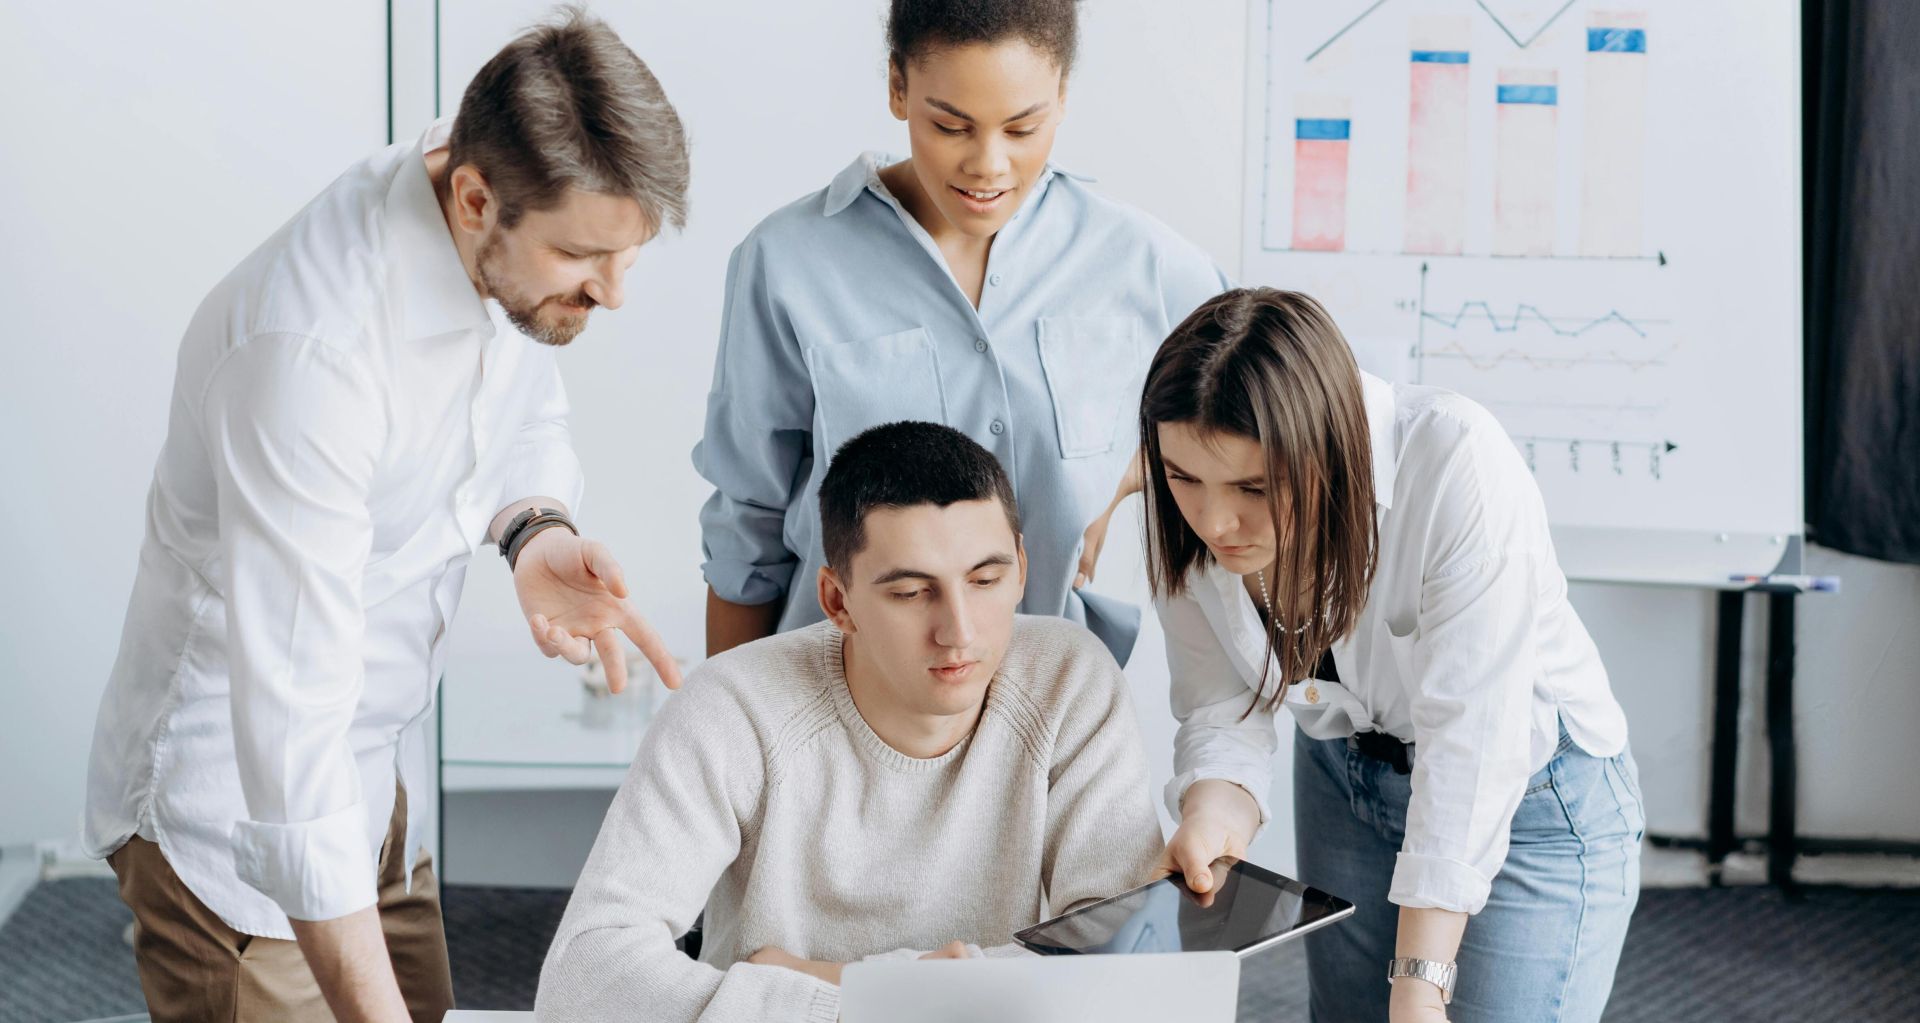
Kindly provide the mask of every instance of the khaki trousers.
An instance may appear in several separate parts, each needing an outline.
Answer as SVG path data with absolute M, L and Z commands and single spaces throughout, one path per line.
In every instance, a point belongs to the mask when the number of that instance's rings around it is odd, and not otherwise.
M 334 1019 L 296 942 L 240 933 L 211 911 L 180 880 L 156 844 L 136 836 L 107 858 L 119 881 L 119 894 L 136 916 L 134 951 L 143 990 L 153 1023 L 284 1021 L 292 1023 L 330 1023 Z M 431 856 L 423 856 L 412 868 L 412 892 L 407 891 L 405 853 L 406 800 L 403 788 L 399 792 L 379 861 L 377 907 L 387 948 L 401 991 L 414 1020 L 437 1023 L 454 1004 L 445 935 Z

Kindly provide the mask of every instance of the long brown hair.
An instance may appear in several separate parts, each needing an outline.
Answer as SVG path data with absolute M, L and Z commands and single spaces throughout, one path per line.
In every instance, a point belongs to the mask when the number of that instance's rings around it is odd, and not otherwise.
M 1139 417 L 1150 582 L 1157 596 L 1177 595 L 1185 590 L 1190 570 L 1213 557 L 1180 512 L 1166 479 L 1157 426 L 1167 422 L 1250 439 L 1259 445 L 1265 460 L 1267 501 L 1275 532 L 1276 566 L 1261 690 L 1265 694 L 1270 668 L 1277 659 L 1282 677 L 1268 704 L 1276 709 L 1288 686 L 1310 676 L 1324 651 L 1355 628 L 1375 570 L 1377 542 L 1370 437 L 1358 367 L 1342 334 L 1320 303 L 1303 294 L 1267 288 L 1229 290 L 1202 305 L 1174 330 L 1155 355 L 1148 374 Z

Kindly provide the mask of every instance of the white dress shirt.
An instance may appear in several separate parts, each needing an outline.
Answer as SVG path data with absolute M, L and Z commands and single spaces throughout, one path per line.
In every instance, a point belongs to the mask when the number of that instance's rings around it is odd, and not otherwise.
M 493 303 L 481 301 L 461 264 L 425 169 L 424 154 L 444 145 L 451 124 L 442 120 L 415 142 L 392 146 L 349 169 L 225 278 L 199 307 L 180 345 L 167 433 L 151 486 L 139 564 L 117 660 L 97 715 L 83 833 L 91 854 L 105 857 L 136 833 L 157 842 L 186 886 L 227 923 L 248 934 L 292 939 L 288 918 L 331 919 L 375 904 L 375 866 L 400 777 L 412 792 L 425 791 L 425 758 L 401 738 L 430 713 L 466 566 L 500 508 L 535 495 L 577 505 L 582 482 L 565 424 L 567 403 L 551 350 L 521 336 Z M 405 848 L 415 850 L 426 799 L 411 799 Z
M 1552 758 L 1562 725 L 1583 751 L 1611 757 L 1625 749 L 1628 728 L 1594 644 L 1568 601 L 1539 489 L 1510 440 L 1489 413 L 1466 398 L 1437 388 L 1393 384 L 1362 373 L 1371 438 L 1379 540 L 1376 575 L 1354 632 L 1332 648 L 1341 681 L 1291 686 L 1283 701 L 1306 734 L 1320 740 L 1379 730 L 1416 745 L 1406 834 L 1389 890 L 1392 903 L 1478 913 L 1507 854 L 1511 821 L 1531 775 Z M 1165 796 L 1176 817 L 1186 788 L 1204 777 L 1230 780 L 1246 788 L 1260 805 L 1262 823 L 1271 818 L 1267 792 L 1277 740 L 1273 715 L 1262 705 L 1245 714 L 1261 682 L 1266 643 L 1260 619 L 1238 576 L 1209 561 L 1191 571 L 1183 594 L 1156 602 L 1166 636 L 1176 718 L 1175 772 Z M 1260 700 L 1269 697 L 1280 676 L 1276 662 Z

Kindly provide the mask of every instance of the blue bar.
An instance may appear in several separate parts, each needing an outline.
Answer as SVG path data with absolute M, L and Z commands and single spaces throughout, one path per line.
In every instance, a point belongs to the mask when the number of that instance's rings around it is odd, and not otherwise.
M 1597 52 L 1646 53 L 1646 35 L 1644 29 L 1632 28 L 1602 28 L 1588 28 L 1588 52 Z
M 1411 61 L 1417 63 L 1464 64 L 1469 63 L 1469 52 L 1463 51 L 1413 50 L 1411 54 Z
M 1503 104 L 1520 104 L 1557 105 L 1557 87 L 1550 85 L 1526 85 L 1498 85 L 1497 90 L 1497 102 Z
M 1296 138 L 1303 140 L 1323 140 L 1348 141 L 1350 137 L 1350 119 L 1317 119 L 1301 118 L 1296 120 Z

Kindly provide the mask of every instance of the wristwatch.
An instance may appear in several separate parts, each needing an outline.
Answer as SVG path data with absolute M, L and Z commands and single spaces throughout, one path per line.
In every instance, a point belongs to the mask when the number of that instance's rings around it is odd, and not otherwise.
M 1437 986 L 1442 994 L 1443 1005 L 1451 1002 L 1457 976 L 1456 963 L 1441 963 L 1418 958 L 1402 957 L 1390 960 L 1388 976 L 1389 982 L 1402 977 L 1410 977 L 1424 980 Z

